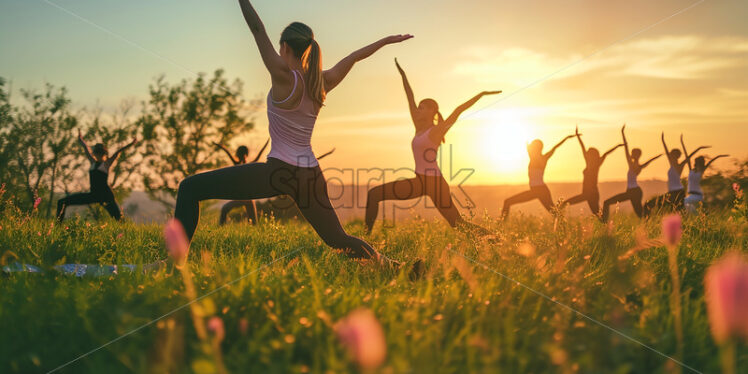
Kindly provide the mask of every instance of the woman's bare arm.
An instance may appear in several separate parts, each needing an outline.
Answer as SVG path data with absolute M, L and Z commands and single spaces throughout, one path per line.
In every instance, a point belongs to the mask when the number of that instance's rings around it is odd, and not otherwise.
M 131 147 L 138 142 L 137 138 L 133 137 L 132 141 L 129 143 L 120 148 L 112 154 L 112 156 L 107 159 L 107 164 L 111 165 L 118 159 L 122 152 Z
M 561 145 L 569 139 L 570 139 L 576 136 L 574 135 L 569 135 L 564 138 L 558 143 L 549 151 L 543 156 L 547 159 L 550 158 Z
M 243 15 L 247 24 L 253 35 L 265 66 L 270 74 L 274 84 L 290 84 L 291 80 L 291 72 L 287 65 L 275 49 L 271 41 L 259 16 L 249 1 L 250 0 L 239 0 L 239 4 Z
M 646 167 L 652 162 L 662 156 L 662 154 L 660 154 L 650 159 L 646 162 L 644 164 L 640 165 L 641 170 L 642 169 Z
M 583 152 L 583 154 L 586 154 L 587 150 L 582 140 L 581 135 L 578 130 L 578 125 L 575 130 L 575 135 L 577 138 Z
M 395 63 L 399 73 L 400 73 L 408 102 L 410 114 L 413 121 L 415 122 L 415 117 L 416 105 L 413 91 L 405 72 L 395 58 Z
M 606 151 L 601 157 L 602 161 L 603 161 L 613 152 L 620 147 L 621 147 L 625 144 L 619 144 Z
M 334 152 L 335 152 L 336 148 L 334 148 L 329 151 L 323 154 L 318 157 L 317 156 L 317 160 L 321 160 L 321 159 L 330 155 Z
M 253 163 L 258 162 L 262 155 L 266 149 L 270 141 L 270 139 L 268 138 L 262 147 L 258 152 L 255 158 L 251 162 Z
M 497 90 L 499 91 L 485 91 L 481 92 L 459 106 L 445 119 L 439 122 L 433 130 L 429 134 L 430 140 L 437 142 L 444 138 L 445 135 L 454 124 L 462 113 L 471 107 L 481 98 L 486 95 L 500 94 L 503 91 Z
M 405 33 L 404 35 L 394 35 L 386 37 L 353 52 L 341 60 L 330 69 L 323 72 L 325 86 L 325 90 L 329 92 L 334 88 L 345 78 L 352 68 L 355 63 L 367 58 L 386 45 L 397 43 L 407 40 L 414 36 Z
M 729 156 L 728 154 L 722 154 L 713 158 L 708 162 L 707 162 L 705 166 L 705 170 L 708 169 L 711 164 L 715 161 L 720 158 L 726 157 L 730 157 Z
M 626 160 L 629 167 L 629 168 L 633 167 L 633 161 L 632 161 L 630 152 L 627 140 L 625 134 L 625 129 L 626 125 L 624 124 L 621 129 L 622 139 L 625 151 Z
M 81 146 L 83 149 L 89 161 L 93 161 L 94 159 L 91 153 L 91 150 L 83 139 L 80 129 L 78 129 L 78 141 Z
M 211 143 L 218 148 L 224 151 L 234 165 L 238 165 L 239 164 L 239 160 L 237 160 L 230 150 L 223 145 L 219 143 L 215 142 Z

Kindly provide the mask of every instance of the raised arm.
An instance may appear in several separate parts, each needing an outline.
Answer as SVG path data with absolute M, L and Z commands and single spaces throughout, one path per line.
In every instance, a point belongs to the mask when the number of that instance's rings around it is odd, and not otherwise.
M 576 136 L 574 135 L 569 135 L 564 138 L 558 143 L 549 151 L 543 156 L 547 159 L 550 158 L 561 145 L 569 139 L 570 139 Z
M 707 162 L 705 166 L 705 170 L 708 169 L 711 164 L 715 161 L 720 158 L 726 157 L 730 157 L 729 156 L 728 154 L 722 154 L 713 158 L 709 161 Z
M 670 159 L 669 154 L 670 156 L 670 151 L 666 145 L 664 131 L 661 134 L 661 141 L 664 148 L 665 154 L 671 167 L 675 167 L 680 166 L 677 164 L 677 160 L 676 159 L 675 163 Z
M 692 168 L 691 161 L 691 159 L 685 145 L 683 137 L 683 133 L 680 136 L 680 141 L 683 152 L 685 156 L 685 158 L 684 163 L 688 166 L 689 172 Z
M 94 160 L 90 149 L 83 139 L 80 129 L 78 129 L 78 141 L 82 148 L 83 148 L 86 155 L 89 161 L 93 161 Z
M 219 143 L 215 142 L 212 142 L 213 145 L 220 149 L 224 151 L 229 158 L 230 158 L 232 163 L 235 165 L 239 164 L 239 160 L 237 160 L 230 150 L 223 145 Z
M 619 144 L 606 151 L 601 157 L 602 161 L 604 161 L 607 157 L 608 156 L 618 148 L 624 145 L 625 144 Z
M 690 154 L 686 153 L 684 148 L 684 154 L 690 165 L 690 160 L 695 154 L 701 150 L 711 148 L 711 146 L 699 146 L 692 152 Z
M 652 162 L 662 156 L 662 154 L 660 154 L 650 159 L 643 164 L 639 166 L 641 167 L 639 168 L 643 169 L 649 165 Z
M 253 163 L 258 162 L 262 155 L 266 149 L 270 141 L 270 139 L 268 138 L 262 147 L 258 152 L 256 156 L 251 163 Z
M 625 129 L 626 125 L 624 124 L 621 129 L 622 139 L 624 147 L 627 164 L 628 164 L 629 168 L 633 167 L 633 161 L 632 161 L 630 152 L 629 148 L 625 134 Z
M 337 86 L 348 74 L 355 63 L 369 57 L 384 46 L 404 41 L 413 37 L 413 35 L 405 34 L 403 35 L 394 35 L 386 37 L 360 49 L 355 51 L 344 58 L 331 68 L 323 72 L 325 87 L 327 93 Z
M 111 165 L 118 159 L 122 152 L 131 147 L 138 142 L 137 138 L 133 137 L 132 141 L 129 143 L 120 148 L 116 151 L 107 159 L 107 164 Z
M 583 152 L 583 154 L 586 154 L 587 151 L 585 146 L 581 138 L 581 135 L 578 130 L 578 126 L 576 126 L 575 132 L 575 136 L 576 136 Z M 604 159 L 604 156 L 603 157 Z
M 396 58 L 395 59 L 396 66 L 401 76 L 404 88 L 408 102 L 410 114 L 413 121 L 415 122 L 415 115 L 416 105 L 413 91 L 410 85 L 405 72 L 399 64 Z
M 440 120 L 434 129 L 429 134 L 430 139 L 435 142 L 441 141 L 449 130 L 454 124 L 460 115 L 476 103 L 481 98 L 486 95 L 500 94 L 503 91 L 497 90 L 499 91 L 483 91 L 457 107 L 446 119 Z
M 334 148 L 329 151 L 317 157 L 317 160 L 321 160 L 321 159 L 330 155 L 334 152 L 335 152 L 336 148 Z
M 273 45 L 258 14 L 248 0 L 239 0 L 240 7 L 246 22 L 255 39 L 259 51 L 264 64 L 269 72 L 274 83 L 290 83 L 290 71 L 287 65 L 279 55 Z

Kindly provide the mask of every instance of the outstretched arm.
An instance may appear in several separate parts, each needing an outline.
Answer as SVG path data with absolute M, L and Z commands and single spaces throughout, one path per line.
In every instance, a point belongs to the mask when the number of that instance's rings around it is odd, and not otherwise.
M 402 35 L 394 35 L 386 37 L 360 49 L 355 51 L 341 60 L 334 66 L 330 69 L 323 72 L 325 86 L 325 90 L 328 92 L 337 86 L 346 76 L 348 74 L 355 63 L 364 59 L 367 58 L 386 45 L 402 42 L 413 37 L 412 35 L 406 34 Z
M 86 155 L 89 161 L 93 161 L 93 157 L 90 149 L 83 139 L 80 129 L 78 129 L 78 141 L 82 148 L 83 148 Z
M 546 158 L 546 159 L 551 157 L 555 152 L 563 143 L 569 139 L 573 138 L 576 135 L 569 135 L 564 138 L 558 143 L 549 151 L 543 156 Z
M 662 154 L 660 154 L 650 159 L 644 163 L 645 164 L 640 165 L 641 169 L 645 168 L 646 167 L 652 162 L 662 156 Z
M 132 141 L 129 143 L 120 148 L 112 154 L 112 156 L 107 159 L 107 164 L 111 165 L 117 160 L 122 152 L 131 147 L 138 142 L 137 138 L 133 137 Z
M 318 157 L 317 156 L 317 160 L 321 160 L 323 158 L 328 156 L 334 152 L 335 152 L 336 148 L 334 148 L 329 151 L 323 154 Z
M 483 91 L 457 107 L 446 119 L 440 120 L 434 129 L 429 134 L 430 139 L 435 142 L 441 141 L 449 130 L 454 124 L 460 115 L 476 103 L 481 98 L 486 95 L 500 94 L 502 91 L 498 90 L 496 91 Z
M 709 148 L 711 148 L 711 146 L 701 146 L 699 147 L 689 154 L 687 153 L 685 153 L 685 149 L 684 148 L 684 153 L 686 158 L 689 162 L 690 165 L 690 160 L 695 154 L 701 150 Z
M 239 160 L 237 160 L 227 147 L 221 144 L 216 142 L 212 142 L 212 144 L 225 152 L 227 156 L 231 159 L 232 163 L 235 165 L 239 164 Z
M 722 154 L 713 158 L 708 162 L 707 162 L 705 166 L 705 170 L 708 169 L 711 164 L 715 161 L 720 158 L 726 157 L 730 157 L 729 156 L 728 154 Z
M 415 121 L 415 115 L 416 105 L 413 91 L 410 85 L 405 72 L 399 64 L 396 58 L 395 59 L 396 66 L 401 76 L 404 88 L 408 102 L 410 114 L 413 121 Z
M 239 0 L 240 7 L 246 22 L 253 35 L 264 64 L 269 72 L 274 83 L 290 83 L 290 71 L 287 65 L 279 55 L 273 45 L 258 14 L 248 0 Z
M 680 141 L 683 152 L 685 156 L 685 160 L 683 161 L 688 167 L 689 171 L 692 170 L 691 159 L 685 145 L 683 137 L 683 133 L 680 136 Z
M 619 144 L 606 151 L 601 157 L 601 158 L 603 162 L 606 158 L 608 156 L 618 148 L 624 145 L 625 144 Z
M 266 149 L 270 141 L 270 139 L 268 138 L 262 147 L 258 152 L 256 156 L 251 163 L 253 163 L 258 162 L 262 155 Z
M 625 130 L 626 124 L 624 124 L 621 129 L 622 139 L 625 151 L 626 160 L 629 167 L 630 169 L 633 165 L 633 161 L 632 161 L 630 152 L 625 134 Z
M 583 154 L 586 154 L 587 151 L 585 146 L 581 138 L 581 135 L 578 130 L 578 125 L 575 130 L 575 135 L 577 138 L 581 147 Z M 604 156 L 603 157 L 604 159 Z

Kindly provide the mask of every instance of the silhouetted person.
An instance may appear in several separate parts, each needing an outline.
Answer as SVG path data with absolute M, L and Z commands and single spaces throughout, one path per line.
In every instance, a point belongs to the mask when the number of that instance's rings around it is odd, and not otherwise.
M 229 212 L 235 208 L 244 207 L 246 212 L 248 221 L 252 224 L 257 224 L 257 212 L 256 205 L 254 200 L 233 200 L 224 204 L 221 209 L 219 221 L 219 225 L 225 225 Z M 234 165 L 239 165 L 247 163 L 247 158 L 249 154 L 249 148 L 243 145 L 238 147 L 234 154 L 233 154 L 222 144 L 214 142 L 213 145 L 224 151 L 231 160 Z M 258 162 L 270 142 L 270 139 L 268 139 L 251 162 Z
M 667 174 L 667 181 L 668 191 L 666 194 L 655 197 L 647 201 L 644 207 L 643 212 L 644 216 L 650 215 L 654 210 L 671 211 L 677 210 L 683 207 L 685 195 L 685 191 L 681 179 L 682 172 L 687 161 L 692 156 L 700 150 L 709 147 L 698 147 L 694 152 L 689 155 L 685 155 L 684 161 L 680 162 L 681 151 L 676 148 L 672 149 L 668 149 L 663 132 L 661 136 L 661 140 L 669 163 L 669 168 Z
M 642 153 L 639 148 L 633 148 L 630 153 L 625 134 L 625 124 L 621 130 L 622 138 L 625 151 L 626 160 L 628 165 L 627 180 L 627 188 L 625 192 L 616 195 L 606 200 L 603 205 L 603 209 L 601 221 L 608 222 L 610 205 L 626 201 L 630 201 L 635 213 L 638 217 L 642 217 L 642 201 L 643 193 L 637 181 L 639 175 L 644 168 L 662 155 L 658 155 L 650 159 L 643 164 L 638 163 Z
M 537 199 L 547 211 L 552 212 L 554 205 L 550 191 L 544 181 L 544 173 L 549 159 L 561 145 L 569 139 L 573 138 L 576 135 L 569 135 L 556 144 L 551 150 L 543 155 L 543 143 L 540 139 L 535 139 L 527 145 L 527 150 L 530 160 L 528 167 L 529 185 L 530 189 L 507 198 L 504 202 L 502 210 L 502 217 L 506 218 L 510 211 L 511 206 L 517 204 L 526 202 Z
M 80 130 L 78 130 L 78 140 L 86 155 L 91 164 L 89 171 L 89 175 L 90 191 L 85 193 L 78 193 L 70 195 L 58 200 L 56 216 L 60 222 L 64 219 L 66 208 L 75 205 L 88 205 L 97 203 L 102 205 L 106 210 L 110 216 L 117 220 L 121 219 L 121 211 L 115 199 L 114 194 L 108 183 L 108 177 L 110 168 L 124 150 L 137 143 L 137 139 L 133 138 L 132 142 L 120 148 L 109 157 L 106 147 L 101 143 L 94 144 L 93 149 L 90 149 L 83 139 Z
M 688 193 L 684 201 L 684 206 L 687 211 L 694 212 L 703 204 L 703 192 L 701 188 L 701 182 L 704 173 L 714 161 L 720 158 L 727 157 L 730 155 L 724 154 L 719 155 L 706 162 L 704 155 L 696 158 L 693 167 L 692 167 L 690 159 L 691 156 L 686 149 L 683 139 L 683 135 L 681 135 L 680 139 L 684 154 L 687 155 L 686 160 L 686 164 L 689 169 L 688 180 L 687 178 Z
M 582 150 L 585 159 L 586 167 L 583 172 L 583 182 L 582 193 L 570 198 L 562 203 L 561 209 L 567 205 L 572 205 L 586 201 L 592 213 L 599 216 L 601 214 L 599 202 L 600 197 L 598 187 L 598 177 L 600 168 L 608 155 L 624 144 L 619 144 L 610 149 L 601 156 L 596 148 L 593 147 L 586 149 L 577 128 L 576 135 Z
M 347 255 L 356 258 L 373 258 L 382 262 L 384 258 L 367 243 L 345 232 L 329 199 L 326 182 L 310 145 L 310 141 L 317 117 L 327 94 L 343 80 L 356 62 L 365 59 L 386 45 L 401 42 L 413 37 L 409 35 L 389 36 L 350 54 L 329 70 L 322 71 L 320 48 L 311 29 L 305 24 L 293 22 L 283 30 L 280 40 L 280 53 L 276 52 L 262 22 L 248 0 L 240 0 L 239 3 L 245 19 L 253 35 L 265 66 L 270 75 L 272 86 L 267 99 L 267 110 L 270 136 L 272 140 L 271 149 L 266 162 L 257 162 L 219 169 L 191 176 L 181 182 L 177 197 L 175 217 L 182 223 L 190 241 L 195 231 L 199 218 L 199 201 L 210 199 L 246 200 L 288 195 L 296 202 L 302 214 L 326 244 L 334 248 L 344 250 Z
M 438 150 L 446 134 L 463 112 L 472 106 L 484 95 L 497 94 L 502 91 L 483 91 L 458 107 L 445 120 L 441 116 L 437 102 L 432 99 L 424 99 L 416 106 L 414 95 L 404 71 L 395 59 L 396 66 L 402 78 L 411 117 L 415 130 L 415 134 L 411 143 L 415 164 L 415 178 L 402 179 L 374 187 L 368 191 L 367 198 L 365 221 L 368 232 L 371 232 L 377 216 L 379 202 L 389 200 L 408 200 L 428 195 L 437 209 L 452 227 L 459 225 L 481 229 L 477 226 L 466 222 L 460 215 L 452 199 L 450 189 L 440 170 L 437 160 Z

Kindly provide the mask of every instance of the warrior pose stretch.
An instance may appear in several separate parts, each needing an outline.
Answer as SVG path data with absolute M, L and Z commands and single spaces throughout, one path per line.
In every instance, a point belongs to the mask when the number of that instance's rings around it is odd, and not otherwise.
M 90 191 L 85 193 L 78 193 L 70 195 L 58 200 L 56 217 L 61 221 L 64 219 L 66 208 L 73 205 L 87 205 L 96 203 L 101 204 L 114 219 L 120 220 L 122 215 L 111 188 L 108 184 L 108 177 L 110 168 L 124 150 L 137 143 L 137 139 L 133 138 L 133 141 L 119 149 L 109 157 L 106 148 L 101 142 L 94 145 L 93 149 L 90 149 L 83 139 L 80 130 L 78 130 L 78 140 L 91 164 L 89 171 L 89 175 Z
M 413 124 L 415 128 L 415 135 L 411 142 L 412 150 L 415 161 L 415 177 L 391 182 L 369 189 L 367 196 L 365 223 L 370 233 L 377 217 L 379 203 L 388 200 L 408 200 L 424 196 L 428 196 L 441 214 L 451 226 L 464 225 L 470 228 L 480 228 L 462 219 L 452 199 L 449 186 L 442 175 L 437 160 L 438 149 L 443 140 L 445 135 L 463 112 L 475 104 L 484 95 L 498 94 L 502 91 L 483 91 L 458 107 L 444 120 L 440 114 L 437 102 L 432 99 L 424 99 L 416 106 L 414 95 L 404 71 L 395 59 L 396 66 L 401 76 L 405 91 Z
M 248 0 L 240 0 L 239 3 L 245 19 L 253 35 L 265 66 L 270 74 L 272 85 L 267 101 L 267 110 L 271 140 L 271 148 L 267 161 L 233 166 L 191 176 L 180 182 L 174 217 L 183 224 L 189 239 L 194 235 L 199 219 L 199 201 L 210 199 L 247 200 L 288 194 L 297 204 L 302 214 L 326 244 L 334 248 L 343 250 L 352 258 L 373 258 L 381 262 L 385 259 L 367 243 L 345 232 L 329 199 L 326 182 L 310 145 L 310 141 L 317 117 L 326 95 L 344 79 L 355 63 L 368 57 L 384 46 L 410 39 L 412 35 L 395 35 L 384 38 L 352 53 L 330 69 L 323 71 L 321 65 L 321 51 L 312 31 L 308 26 L 295 21 L 285 28 L 280 37 L 280 53 L 276 52 L 258 15 Z
M 583 202 L 587 202 L 590 209 L 593 214 L 597 215 L 601 215 L 599 202 L 598 177 L 600 168 L 608 155 L 624 144 L 619 144 L 610 149 L 601 156 L 596 148 L 592 147 L 587 149 L 584 144 L 577 128 L 576 135 L 582 150 L 585 159 L 586 167 L 583 172 L 583 184 L 582 193 L 570 198 L 562 203 L 562 207 Z
M 627 164 L 628 164 L 627 181 L 627 188 L 625 192 L 614 196 L 608 199 L 604 202 L 601 220 L 607 222 L 609 215 L 610 206 L 619 202 L 630 201 L 635 213 L 638 217 L 642 217 L 642 199 L 643 193 L 637 181 L 638 177 L 642 170 L 655 160 L 661 156 L 661 154 L 650 159 L 643 164 L 638 163 L 642 154 L 640 148 L 635 148 L 630 151 L 625 134 L 625 124 L 621 131 Z
M 696 212 L 703 202 L 703 192 L 701 188 L 701 181 L 704 173 L 714 161 L 720 158 L 727 157 L 730 155 L 722 154 L 717 156 L 706 162 L 705 157 L 701 156 L 697 157 L 693 166 L 692 167 L 689 153 L 687 152 L 685 144 L 683 140 L 683 134 L 680 138 L 682 148 L 685 155 L 689 155 L 686 158 L 686 164 L 689 169 L 687 184 L 688 188 L 688 194 L 684 200 L 684 206 L 688 212 Z
M 528 169 L 530 189 L 508 198 L 504 201 L 502 212 L 502 217 L 507 217 L 510 211 L 511 206 L 517 204 L 530 201 L 535 199 L 539 200 L 545 209 L 550 212 L 553 210 L 554 204 L 549 190 L 543 179 L 544 173 L 548 160 L 563 143 L 569 139 L 575 137 L 575 135 L 569 135 L 556 144 L 551 150 L 544 154 L 542 153 L 543 149 L 543 142 L 537 138 L 527 145 L 527 151 L 530 158 Z
M 682 172 L 688 160 L 696 153 L 702 149 L 710 148 L 706 146 L 698 147 L 695 151 L 690 154 L 686 154 L 683 162 L 678 162 L 682 152 L 678 148 L 668 149 L 663 131 L 661 139 L 669 164 L 669 168 L 667 174 L 668 193 L 655 197 L 647 201 L 644 206 L 643 211 L 644 216 L 649 216 L 654 210 L 659 209 L 666 211 L 671 211 L 681 209 L 684 203 L 685 191 L 681 179 Z

